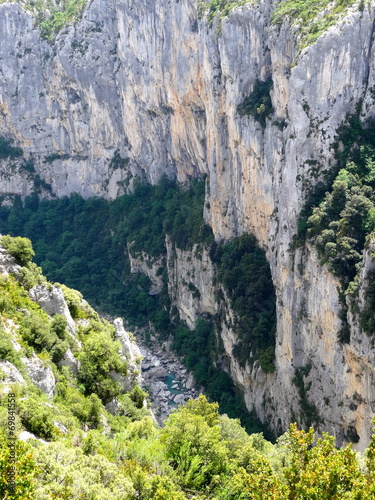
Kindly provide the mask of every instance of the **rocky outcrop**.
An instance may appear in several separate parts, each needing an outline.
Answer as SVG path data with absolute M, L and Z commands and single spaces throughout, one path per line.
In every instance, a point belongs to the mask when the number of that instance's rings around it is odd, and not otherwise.
M 337 434 L 339 444 L 354 438 L 361 450 L 369 441 L 373 375 L 369 341 L 358 329 L 352 336 L 350 345 L 342 346 L 336 341 L 340 322 L 336 279 L 321 265 L 313 248 L 298 250 L 293 259 L 289 248 L 297 228 L 297 217 L 311 189 L 335 161 L 333 147 L 337 128 L 348 114 L 359 109 L 362 120 L 374 116 L 374 6 L 372 1 L 361 11 L 355 3 L 341 21 L 324 32 L 316 42 L 299 53 L 295 36 L 286 19 L 278 28 L 269 21 L 273 3 L 265 0 L 234 9 L 222 23 L 221 34 L 197 18 L 196 3 L 189 0 L 176 2 L 140 0 L 135 7 L 128 1 L 93 0 L 87 7 L 80 22 L 66 28 L 51 45 L 41 40 L 30 15 L 15 4 L 0 4 L 0 18 L 2 74 L 0 86 L 0 134 L 13 139 L 24 151 L 25 158 L 34 160 L 34 174 L 22 169 L 22 161 L 0 161 L 0 193 L 25 195 L 34 190 L 35 173 L 49 186 L 38 184 L 45 195 L 78 192 L 87 197 L 95 193 L 112 199 L 131 187 L 134 175 L 154 182 L 164 173 L 183 181 L 203 173 L 208 174 L 205 216 L 219 241 L 247 231 L 254 233 L 267 252 L 277 296 L 276 373 L 265 375 L 256 363 L 241 369 L 232 355 L 233 337 L 231 330 L 221 330 L 228 370 L 243 391 L 249 409 L 253 408 L 276 429 L 285 430 L 291 419 L 302 411 L 297 387 L 292 382 L 298 369 L 307 368 L 301 378 L 308 390 L 304 397 L 317 408 L 322 428 Z M 183 318 L 191 327 L 202 312 L 216 311 L 212 295 L 210 263 L 204 254 L 196 260 L 194 250 L 189 257 L 173 249 L 178 258 L 168 257 L 170 293 Z M 271 76 L 274 84 L 271 94 L 273 110 L 263 126 L 250 116 L 240 116 L 236 108 L 252 90 L 257 79 L 264 80 Z
M 118 374 L 114 376 L 119 382 L 121 377 L 121 382 L 123 386 L 124 392 L 132 389 L 135 384 L 141 385 L 141 367 L 142 355 L 135 341 L 135 339 L 130 332 L 125 331 L 122 318 L 118 318 L 113 321 L 115 328 L 115 340 L 119 341 L 121 345 L 121 356 L 127 361 L 128 367 L 128 372 L 126 377 L 119 376 Z
M 72 352 L 69 348 L 64 354 L 63 358 L 56 364 L 61 367 L 64 366 L 68 367 L 72 372 L 75 375 L 77 375 L 79 370 L 80 364 L 79 362 Z
M 10 392 L 12 384 L 16 384 L 25 385 L 26 383 L 22 375 L 17 368 L 8 361 L 4 360 L 5 361 L 0 361 L 1 379 L 1 383 L 2 385 L 1 390 L 4 394 Z
M 40 306 L 49 316 L 53 316 L 57 314 L 64 316 L 67 322 L 67 328 L 70 334 L 75 338 L 75 323 L 72 317 L 62 291 L 59 287 L 48 285 L 35 285 L 29 292 L 30 298 Z
M 194 328 L 196 320 L 201 316 L 205 314 L 213 315 L 217 312 L 218 306 L 215 296 L 216 288 L 214 284 L 215 270 L 208 253 L 208 250 L 200 245 L 195 244 L 191 250 L 185 251 L 178 248 L 167 238 L 166 244 L 167 252 L 168 286 L 168 290 L 172 305 L 178 308 L 180 318 L 191 328 Z
M 164 285 L 162 276 L 160 271 L 163 271 L 164 263 L 162 258 L 154 259 L 144 252 L 142 252 L 138 255 L 134 256 L 131 251 L 128 245 L 128 255 L 130 264 L 131 274 L 138 274 L 140 273 L 145 275 L 149 278 L 152 283 L 148 293 L 151 295 L 159 294 L 162 290 Z
M 0 245 L 0 274 L 4 274 L 7 275 L 11 274 L 18 275 L 20 270 L 21 266 L 17 264 L 13 256 L 11 255 Z
M 27 373 L 31 380 L 33 384 L 43 392 L 49 397 L 52 398 L 54 393 L 54 389 L 56 384 L 56 380 L 50 367 L 48 366 L 40 359 L 34 354 L 31 358 L 25 357 L 21 358 L 26 368 Z

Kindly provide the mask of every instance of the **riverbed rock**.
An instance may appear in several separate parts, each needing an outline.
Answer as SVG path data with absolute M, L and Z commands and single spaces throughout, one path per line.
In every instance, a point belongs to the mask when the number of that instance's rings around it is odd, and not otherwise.
M 164 380 L 166 378 L 167 374 L 167 370 L 165 368 L 158 366 L 160 367 L 155 367 L 151 368 L 148 370 L 149 376 L 156 378 L 160 380 Z
M 195 385 L 194 377 L 192 373 L 191 372 L 188 376 L 187 381 L 186 379 L 185 386 L 188 391 L 189 390 L 193 389 Z
M 185 395 L 183 394 L 180 394 L 176 395 L 173 399 L 174 402 L 180 405 L 181 403 L 182 405 L 185 401 Z

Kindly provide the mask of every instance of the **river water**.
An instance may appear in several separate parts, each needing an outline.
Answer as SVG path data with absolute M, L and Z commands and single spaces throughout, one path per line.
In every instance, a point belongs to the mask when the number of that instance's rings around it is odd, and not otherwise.
M 137 336 L 137 343 L 143 356 L 142 367 L 143 386 L 149 394 L 154 414 L 159 423 L 162 423 L 171 412 L 180 405 L 186 403 L 189 399 L 197 397 L 199 393 L 195 387 L 192 375 L 188 372 L 177 356 L 170 349 L 170 343 L 166 342 L 162 343 L 156 342 L 145 344 L 140 336 Z

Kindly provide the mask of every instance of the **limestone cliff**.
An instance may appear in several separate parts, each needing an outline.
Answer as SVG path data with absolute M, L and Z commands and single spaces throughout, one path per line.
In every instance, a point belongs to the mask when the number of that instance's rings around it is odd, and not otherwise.
M 375 399 L 373 350 L 370 339 L 359 333 L 353 334 L 350 345 L 339 345 L 336 335 L 340 326 L 337 281 L 327 268 L 322 268 L 313 247 L 297 250 L 293 260 L 289 248 L 297 229 L 297 218 L 310 190 L 334 162 L 333 146 L 337 129 L 347 114 L 359 109 L 362 120 L 374 115 L 374 5 L 372 1 L 361 11 L 356 3 L 335 26 L 330 27 L 310 46 L 299 52 L 295 31 L 286 20 L 279 28 L 270 22 L 272 3 L 267 0 L 234 9 L 222 22 L 221 32 L 198 19 L 195 1 L 140 0 L 136 5 L 129 1 L 93 0 L 87 7 L 80 22 L 63 30 L 52 44 L 42 41 L 31 17 L 16 4 L 0 5 L 1 59 L 0 102 L 0 135 L 11 138 L 33 162 L 34 174 L 22 167 L 22 159 L 1 161 L 0 192 L 26 195 L 35 189 L 35 173 L 50 186 L 40 186 L 47 196 L 78 192 L 87 197 L 95 193 L 112 199 L 129 188 L 135 175 L 154 183 L 164 172 L 183 181 L 203 173 L 208 174 L 205 216 L 219 241 L 247 231 L 254 233 L 267 252 L 277 296 L 276 372 L 265 375 L 257 364 L 242 369 L 232 356 L 233 332 L 221 331 L 228 364 L 226 368 L 243 390 L 248 408 L 255 408 L 261 418 L 268 420 L 275 429 L 284 430 L 291 419 L 300 414 L 302 401 L 318 412 L 322 428 L 336 434 L 339 444 L 352 440 L 360 450 L 368 443 Z M 211 272 L 205 254 L 194 264 L 193 286 L 199 290 L 201 298 L 172 285 L 186 280 L 186 256 L 177 253 L 169 262 L 171 292 L 183 318 L 192 326 L 198 314 L 216 308 L 210 289 Z M 256 81 L 273 77 L 271 96 L 273 111 L 263 126 L 250 116 L 240 116 L 236 108 L 252 90 Z M 364 269 L 370 268 L 371 255 L 366 252 Z M 355 332 L 355 319 L 347 318 Z

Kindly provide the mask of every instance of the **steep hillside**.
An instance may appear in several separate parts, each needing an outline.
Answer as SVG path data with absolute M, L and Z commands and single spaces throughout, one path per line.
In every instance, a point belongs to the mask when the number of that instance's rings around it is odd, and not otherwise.
M 79 10 L 45 19 L 24 2 L 0 4 L 1 63 L 0 104 L 1 165 L 0 190 L 9 204 L 9 196 L 38 193 L 50 198 L 76 192 L 87 198 L 94 194 L 113 200 L 133 187 L 135 177 L 155 184 L 164 174 L 183 183 L 206 174 L 205 200 L 202 210 L 218 244 L 245 233 L 253 234 L 268 257 L 276 298 L 275 371 L 266 371 L 251 354 L 246 364 L 237 356 L 242 337 L 230 326 L 217 329 L 223 368 L 244 394 L 247 407 L 281 433 L 293 418 L 333 432 L 339 444 L 351 441 L 361 450 L 369 443 L 375 406 L 373 327 L 373 174 L 374 59 L 373 55 L 374 7 L 372 2 L 295 3 L 285 0 L 276 5 L 267 0 L 229 7 L 226 2 L 147 2 L 93 0 L 80 15 Z M 196 260 L 190 250 L 174 252 L 178 259 L 168 260 L 169 294 L 179 314 L 191 329 L 207 309 L 216 313 L 221 308 L 210 284 L 212 257 L 204 253 Z M 202 276 L 201 289 L 193 279 L 190 294 L 182 283 L 192 261 L 195 276 Z M 134 269 L 151 271 L 153 266 L 133 261 Z

